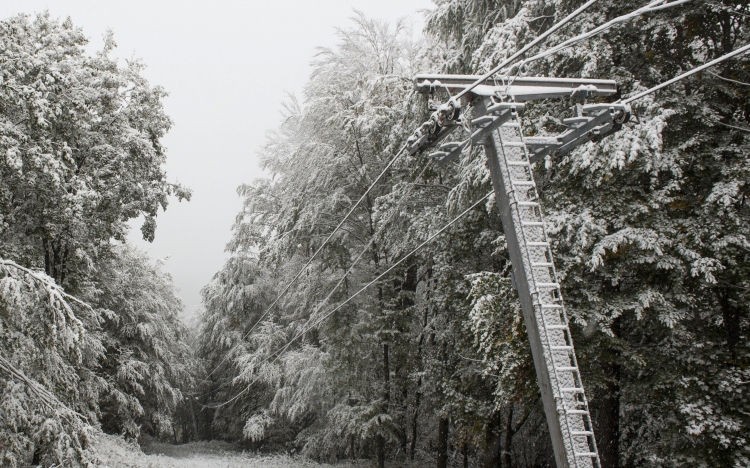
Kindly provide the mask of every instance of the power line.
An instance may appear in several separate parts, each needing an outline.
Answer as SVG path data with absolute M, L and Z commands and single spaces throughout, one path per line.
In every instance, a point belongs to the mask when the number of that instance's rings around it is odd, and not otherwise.
M 88 425 L 89 421 L 87 417 L 72 409 L 62 402 L 50 391 L 40 383 L 26 376 L 23 372 L 12 365 L 12 363 L 0 355 L 0 370 L 10 376 L 14 380 L 22 381 L 32 393 L 49 409 L 56 414 L 56 408 L 62 409 L 63 413 L 58 415 L 64 417 L 74 416 L 73 420 L 85 421 Z
M 700 66 L 669 80 L 629 98 L 622 103 L 627 104 L 643 97 L 681 80 L 694 74 L 718 64 L 728 59 L 746 52 L 750 51 L 750 43 L 741 48 L 720 57 L 712 61 Z
M 351 296 L 328 313 L 296 335 L 281 348 L 266 358 L 262 364 L 274 361 L 299 338 L 317 326 L 354 299 L 356 297 L 380 280 L 409 258 L 444 232 L 464 216 L 482 203 L 494 193 L 490 192 L 484 196 L 449 222 L 411 251 L 387 269 L 373 280 L 361 288 Z M 235 401 L 252 387 L 260 378 L 256 377 L 242 390 L 232 398 L 217 405 L 202 405 L 204 408 L 215 409 L 228 405 Z
M 558 52 L 577 43 L 590 38 L 606 30 L 619 23 L 635 18 L 644 14 L 669 8 L 689 2 L 690 0 L 679 0 L 664 4 L 665 0 L 655 0 L 645 6 L 626 14 L 613 19 L 589 31 L 582 33 L 536 55 L 511 66 L 506 72 L 507 73 L 514 68 L 520 69 L 525 64 L 541 59 Z
M 574 45 L 607 30 L 616 24 L 627 21 L 647 13 L 661 10 L 689 2 L 691 0 L 678 0 L 670 3 L 664 4 L 665 0 L 655 0 L 645 6 L 626 14 L 613 19 L 589 31 L 587 31 L 569 39 L 551 48 L 547 49 L 532 57 L 525 59 L 518 63 L 513 64 L 501 73 L 508 76 L 515 69 L 513 76 L 508 79 L 507 86 L 510 87 L 514 80 L 521 72 L 522 68 L 527 64 L 549 56 Z
M 460 113 L 460 108 L 459 99 L 468 93 L 518 58 L 524 54 L 530 49 L 543 41 L 556 31 L 578 16 L 585 10 L 598 0 L 590 0 L 546 31 L 534 40 L 516 52 L 497 66 L 485 74 L 454 96 L 451 96 L 447 104 L 440 105 L 427 121 L 423 123 L 413 132 L 411 137 L 407 141 L 407 146 L 412 154 L 421 148 L 426 134 L 433 133 L 442 126 L 445 119 L 452 120 L 457 120 Z
M 0 266 L 4 266 L 16 269 L 24 273 L 41 284 L 54 299 L 66 299 L 76 303 L 91 312 L 95 313 L 91 305 L 65 292 L 61 286 L 57 284 L 43 272 L 31 270 L 16 263 L 10 260 L 0 259 Z M 64 300 L 60 302 L 67 312 L 72 315 L 72 311 Z M 83 324 L 74 316 L 71 317 L 81 325 Z
M 205 378 L 206 380 L 213 375 L 235 349 L 254 331 L 257 326 L 269 313 L 272 309 L 291 287 L 318 255 L 366 197 L 375 186 L 390 168 L 403 154 L 407 144 L 403 144 L 401 148 L 376 178 L 360 198 L 331 233 L 328 236 L 323 243 L 314 253 L 306 263 L 286 286 L 250 329 L 234 346 L 227 351 L 221 360 L 211 371 Z
M 402 204 L 408 197 L 415 186 L 413 182 L 407 190 L 399 200 L 390 218 L 383 223 L 381 225 L 376 232 L 372 235 L 370 240 L 346 272 L 339 281 L 322 301 L 318 305 L 313 313 L 315 313 L 327 303 L 334 293 L 343 283 L 354 268 L 369 249 L 391 220 Z M 429 159 L 420 173 L 416 176 L 415 180 L 420 180 L 430 165 Z M 220 387 L 200 395 L 192 395 L 195 397 L 202 397 L 214 393 L 223 387 L 223 384 Z M 253 327 L 257 326 L 264 317 L 262 317 Z M 243 338 L 243 340 L 249 335 L 249 331 Z
M 285 350 L 289 346 L 300 337 L 317 326 L 360 294 L 384 277 L 409 258 L 424 247 L 463 217 L 487 199 L 494 192 L 489 192 L 484 196 L 448 223 L 395 263 L 374 279 L 328 313 L 321 318 L 314 324 L 306 328 L 295 336 L 281 351 Z
M 382 231 L 394 217 L 401 205 L 409 196 L 415 185 L 412 183 L 407 191 L 399 200 L 390 218 L 379 227 L 378 231 L 373 234 L 369 242 L 352 263 L 348 269 L 329 293 L 317 307 L 311 315 L 311 319 L 328 301 L 332 296 L 336 290 L 340 287 L 362 258 L 374 243 L 377 238 L 382 232 Z M 429 166 L 429 160 L 420 174 L 415 179 L 416 181 L 420 179 Z
M 570 39 L 521 63 L 525 63 L 543 58 L 603 31 L 616 24 L 646 13 L 656 11 L 686 3 L 691 0 L 678 0 L 674 2 L 663 4 L 666 0 L 657 0 L 637 10 L 614 19 L 592 30 Z M 268 314 L 272 308 L 283 296 L 316 257 L 389 168 L 402 154 L 406 146 L 404 145 L 340 223 L 292 280 L 282 291 L 260 318 L 234 347 L 227 352 L 219 364 L 207 375 L 208 379 L 227 358 L 230 353 L 245 339 Z M 579 15 L 598 0 L 590 0 L 537 38 L 457 94 L 451 99 L 456 101 L 499 71 Z M 306 328 L 273 355 L 277 357 L 302 335 L 318 325 L 419 250 L 492 194 L 488 194 L 454 219 L 384 272 L 311 326 Z M 744 47 L 641 93 L 624 101 L 625 104 L 633 101 L 734 56 L 750 50 L 750 45 Z M 325 304 L 335 291 L 345 279 L 373 242 L 374 236 L 367 246 L 321 304 Z M 218 408 L 234 401 L 252 386 L 256 378 L 242 391 L 231 399 L 221 404 L 205 407 Z
M 377 231 L 371 236 L 370 240 L 337 283 L 328 294 L 317 306 L 311 315 L 311 319 L 325 305 L 335 292 L 343 283 L 354 268 L 370 248 L 386 226 L 393 220 L 402 204 L 409 196 L 417 183 L 412 183 L 399 200 L 388 219 L 379 226 Z M 420 173 L 415 177 L 415 181 L 420 180 L 430 165 L 431 161 L 429 159 Z M 223 384 L 218 388 L 197 396 L 200 397 L 214 393 L 223 387 Z

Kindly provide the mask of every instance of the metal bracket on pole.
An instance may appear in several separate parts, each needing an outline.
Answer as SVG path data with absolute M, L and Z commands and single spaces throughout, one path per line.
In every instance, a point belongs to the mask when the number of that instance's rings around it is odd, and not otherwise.
M 487 109 L 485 114 L 474 119 L 470 123 L 474 129 L 469 137 L 465 140 L 461 142 L 452 142 L 444 143 L 438 147 L 438 151 L 430 154 L 429 157 L 437 162 L 441 166 L 459 157 L 462 152 L 467 148 L 477 144 L 485 139 L 497 126 L 501 125 L 511 117 L 513 113 L 522 113 L 524 108 L 524 104 L 518 103 L 505 103 L 503 102 L 492 105 Z
M 478 96 L 496 96 L 518 102 L 549 98 L 572 97 L 579 99 L 613 95 L 617 92 L 617 86 L 614 80 L 533 77 L 519 77 L 500 76 L 488 80 L 474 88 L 470 94 Z M 424 94 L 431 93 L 439 89 L 454 94 L 463 90 L 478 80 L 480 76 L 470 75 L 443 75 L 421 74 L 415 77 L 414 81 L 416 90 Z
M 443 143 L 431 156 L 440 165 L 444 165 L 458 158 L 462 151 L 479 143 L 489 131 L 487 116 L 499 115 L 500 105 L 517 106 L 522 102 L 540 99 L 568 97 L 578 100 L 611 95 L 617 92 L 616 81 L 610 80 L 523 77 L 498 77 L 474 88 L 470 94 L 471 99 L 492 97 L 493 104 L 488 107 L 486 113 L 469 122 L 474 130 L 468 138 L 460 142 Z M 559 135 L 544 137 L 523 137 L 531 156 L 531 163 L 536 162 L 549 154 L 561 155 L 590 140 L 603 137 L 619 129 L 630 118 L 630 107 L 626 104 L 615 103 L 611 104 L 589 104 L 581 106 L 579 115 L 562 121 L 569 129 Z M 479 76 L 467 75 L 416 75 L 414 88 L 423 93 L 432 93 L 439 89 L 451 93 L 459 91 L 476 81 Z M 410 138 L 408 149 L 411 154 L 437 145 L 448 137 L 461 123 L 457 117 L 455 121 L 448 121 L 443 127 L 435 126 L 434 134 L 427 131 L 430 126 L 426 123 Z
M 536 162 L 549 154 L 556 155 L 563 155 L 580 145 L 593 139 L 601 138 L 621 129 L 623 124 L 629 120 L 631 112 L 628 104 L 615 103 L 611 104 L 590 104 L 582 106 L 580 116 L 564 119 L 563 123 L 569 128 L 564 133 L 550 137 L 524 137 L 525 142 L 531 154 L 530 159 L 532 163 Z
M 617 103 L 615 104 L 598 104 L 582 105 L 581 110 L 581 116 L 564 119 L 563 123 L 567 125 L 569 129 L 558 135 L 546 137 L 523 137 L 524 142 L 530 154 L 530 160 L 533 164 L 548 155 L 556 156 L 565 154 L 580 145 L 593 139 L 601 138 L 619 130 L 629 118 L 630 114 L 629 106 Z M 432 153 L 428 156 L 442 166 L 458 158 L 465 149 L 480 143 L 492 129 L 501 124 L 509 113 L 509 109 L 516 108 L 519 112 L 523 112 L 524 105 L 511 102 L 490 104 L 486 114 L 471 121 L 471 125 L 474 129 L 468 138 L 460 142 L 446 142 L 438 147 L 438 151 Z

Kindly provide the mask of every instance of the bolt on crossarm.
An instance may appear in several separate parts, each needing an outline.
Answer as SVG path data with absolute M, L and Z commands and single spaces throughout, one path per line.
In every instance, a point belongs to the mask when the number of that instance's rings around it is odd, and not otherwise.
M 464 149 L 477 145 L 483 146 L 489 169 L 511 260 L 514 283 L 519 295 L 558 468 L 601 468 L 591 418 L 575 353 L 569 324 L 565 309 L 531 165 L 545 155 L 562 154 L 589 140 L 616 131 L 629 116 L 629 108 L 622 104 L 598 104 L 577 106 L 577 116 L 563 121 L 569 129 L 557 136 L 531 139 L 523 136 L 521 122 L 525 101 L 556 97 L 571 97 L 575 99 L 611 95 L 616 92 L 616 84 L 610 80 L 534 78 L 519 78 L 513 81 L 493 80 L 472 89 L 472 105 L 475 110 L 469 137 L 463 141 L 442 143 L 436 152 L 428 155 L 442 165 L 458 157 Z M 433 92 L 439 87 L 453 93 L 480 77 L 451 75 L 420 75 L 415 81 L 418 90 Z M 436 145 L 444 138 L 432 138 Z M 453 130 L 449 124 L 441 127 L 446 130 Z

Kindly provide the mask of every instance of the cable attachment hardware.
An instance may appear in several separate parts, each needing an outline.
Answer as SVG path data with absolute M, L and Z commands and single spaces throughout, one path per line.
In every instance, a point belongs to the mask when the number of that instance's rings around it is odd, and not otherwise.
M 632 110 L 628 104 L 624 104 L 621 108 L 613 109 L 615 112 L 613 118 L 613 130 L 618 131 L 622 128 L 623 124 L 627 123 L 630 119 L 632 115 Z
M 412 154 L 431 146 L 435 145 L 444 139 L 457 128 L 461 125 L 461 106 L 454 98 L 449 101 L 437 107 L 436 111 L 407 139 L 407 151 Z
M 592 97 L 596 95 L 597 89 L 595 86 L 589 85 L 582 85 L 577 88 L 571 92 L 571 99 L 575 102 L 585 102 L 585 100 Z

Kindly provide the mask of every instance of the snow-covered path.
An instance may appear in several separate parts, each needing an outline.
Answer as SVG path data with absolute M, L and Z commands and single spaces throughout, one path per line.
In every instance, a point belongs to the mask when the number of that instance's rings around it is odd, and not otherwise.
M 137 447 L 124 442 L 121 438 L 105 435 L 101 435 L 96 447 L 104 465 L 110 468 L 294 468 L 333 468 L 333 465 L 321 464 L 306 460 L 283 455 L 261 455 L 233 450 L 230 445 L 222 442 L 203 442 L 180 445 L 154 444 L 146 448 L 147 454 L 140 451 Z M 364 468 L 367 464 L 336 464 L 335 468 L 349 468 L 360 467 Z

